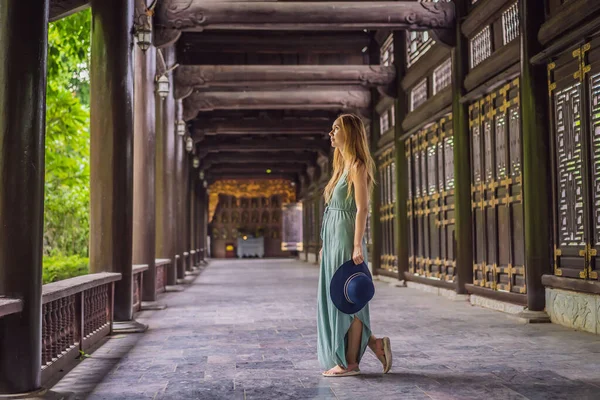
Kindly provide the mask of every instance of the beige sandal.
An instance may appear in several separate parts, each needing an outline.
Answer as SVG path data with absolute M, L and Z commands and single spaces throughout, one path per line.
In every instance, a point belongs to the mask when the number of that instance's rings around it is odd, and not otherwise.
M 392 366 L 392 358 L 391 343 L 389 337 L 384 337 L 382 339 L 384 355 L 385 359 L 385 363 L 382 363 L 384 368 L 383 372 L 384 374 L 388 373 Z
M 359 368 L 357 366 L 355 369 L 351 370 L 347 370 L 344 372 L 339 373 L 327 374 L 327 370 L 321 374 L 325 377 L 342 377 L 355 376 L 360 374 L 361 373 Z

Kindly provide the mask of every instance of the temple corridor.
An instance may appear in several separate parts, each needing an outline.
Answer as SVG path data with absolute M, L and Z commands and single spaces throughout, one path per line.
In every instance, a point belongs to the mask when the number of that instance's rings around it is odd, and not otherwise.
M 374 333 L 391 337 L 395 365 L 388 375 L 382 376 L 377 359 L 368 351 L 361 364 L 362 376 L 343 378 L 322 378 L 316 356 L 316 289 L 319 267 L 291 259 L 263 260 L 214 260 L 180 293 L 165 293 L 160 299 L 168 308 L 157 311 L 142 311 L 136 319 L 150 326 L 144 334 L 115 335 L 64 377 L 52 390 L 56 394 L 72 394 L 68 398 L 109 399 L 394 399 L 600 399 L 600 336 L 574 331 L 556 324 L 521 324 L 502 313 L 472 306 L 462 301 L 453 301 L 406 287 L 396 287 L 380 281 L 376 283 L 376 294 L 370 306 Z

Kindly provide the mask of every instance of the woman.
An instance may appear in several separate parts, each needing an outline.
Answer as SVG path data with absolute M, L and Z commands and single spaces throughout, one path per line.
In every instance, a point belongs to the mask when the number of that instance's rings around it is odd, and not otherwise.
M 320 254 L 320 273 L 318 293 L 318 356 L 321 366 L 326 369 L 323 375 L 329 377 L 349 376 L 360 374 L 359 363 L 368 346 L 382 363 L 385 374 L 391 369 L 392 359 L 389 338 L 378 339 L 371 334 L 369 309 L 368 304 L 355 315 L 344 314 L 335 307 L 330 298 L 329 289 L 330 282 L 337 268 L 351 258 L 358 265 L 367 259 L 365 234 L 368 209 L 368 198 L 374 183 L 374 162 L 369 152 L 365 128 L 360 118 L 351 114 L 344 114 L 336 119 L 329 134 L 334 152 L 333 162 L 334 172 L 324 192 L 326 207 L 321 230 L 323 245 Z

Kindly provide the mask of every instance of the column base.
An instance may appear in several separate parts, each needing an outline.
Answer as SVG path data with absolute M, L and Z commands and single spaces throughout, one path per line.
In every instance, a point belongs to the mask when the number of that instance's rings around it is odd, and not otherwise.
M 25 393 L 9 394 L 0 394 L 0 399 L 25 399 L 46 398 L 46 396 L 48 392 L 48 390 L 43 388 L 41 388 L 35 391 Z
M 141 333 L 145 332 L 148 328 L 148 325 L 140 323 L 134 320 L 129 321 L 123 321 L 113 322 L 113 326 L 112 330 L 113 334 Z
M 533 323 L 551 323 L 550 316 L 544 311 L 535 311 L 525 310 L 517 314 L 511 314 L 509 318 L 518 320 L 518 321 L 526 324 Z
M 141 309 L 142 311 L 149 310 L 163 310 L 167 308 L 168 307 L 164 304 L 160 303 L 156 301 L 143 301 L 141 305 Z
M 165 292 L 180 292 L 185 290 L 186 289 L 182 286 L 177 285 L 167 285 L 165 288 Z
M 469 301 L 470 296 L 462 294 L 457 294 L 454 290 L 442 287 L 433 286 L 418 282 L 408 281 L 407 283 L 407 287 L 410 288 L 444 297 L 450 300 L 459 302 L 464 301 Z

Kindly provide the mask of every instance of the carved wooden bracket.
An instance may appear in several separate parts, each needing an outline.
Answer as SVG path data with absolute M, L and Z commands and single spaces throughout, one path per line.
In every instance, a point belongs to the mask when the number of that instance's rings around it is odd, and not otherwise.
M 177 29 L 173 29 L 158 27 L 160 26 L 155 26 L 153 30 L 153 43 L 156 48 L 164 48 L 169 46 L 173 44 L 180 38 L 181 34 L 181 30 Z
M 412 1 L 340 1 L 318 2 L 284 1 L 218 1 L 196 0 L 171 0 L 160 2 L 157 9 L 156 26 L 172 29 L 197 31 L 207 29 L 235 29 L 306 30 L 391 29 L 423 30 L 427 29 L 454 28 L 455 16 L 453 3 L 424 3 Z
M 452 47 L 456 46 L 456 33 L 455 29 L 435 29 L 431 31 L 431 32 L 434 39 L 438 42 L 448 47 Z
M 183 114 L 183 119 L 187 121 L 196 117 L 200 111 L 212 111 L 218 109 L 234 110 L 239 109 L 279 109 L 344 110 L 350 111 L 366 109 L 370 106 L 371 98 L 369 90 L 365 88 L 350 88 L 345 90 L 336 89 L 310 90 L 303 89 L 295 90 L 282 90 L 222 92 L 217 91 L 211 92 L 202 92 L 196 91 L 191 95 L 183 100 L 184 107 Z

